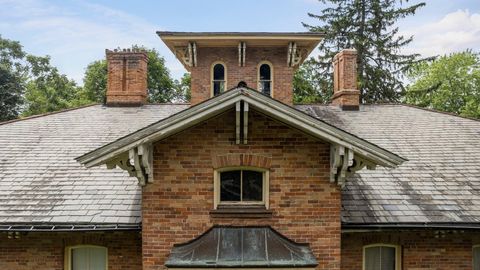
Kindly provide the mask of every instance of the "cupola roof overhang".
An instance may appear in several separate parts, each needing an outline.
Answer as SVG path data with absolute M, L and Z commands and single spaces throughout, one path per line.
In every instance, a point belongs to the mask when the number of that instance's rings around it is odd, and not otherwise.
M 176 56 L 180 60 L 187 70 L 190 70 L 191 63 L 185 60 L 188 53 L 196 55 L 196 49 L 202 47 L 237 47 L 241 43 L 246 44 L 247 48 L 252 47 L 283 47 L 287 50 L 292 50 L 294 45 L 298 55 L 301 56 L 295 65 L 301 64 L 308 56 L 323 38 L 325 34 L 317 32 L 185 32 L 157 31 L 158 35 L 167 46 Z M 191 47 L 194 43 L 194 48 Z

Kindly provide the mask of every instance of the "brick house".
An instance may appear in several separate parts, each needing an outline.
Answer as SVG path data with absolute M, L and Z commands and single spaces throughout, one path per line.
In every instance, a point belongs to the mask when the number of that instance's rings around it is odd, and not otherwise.
M 12 121 L 0 124 L 0 269 L 59 269 L 74 270 L 125 269 L 278 268 L 358 270 L 480 269 L 480 128 L 480 121 L 399 104 L 369 105 L 360 103 L 356 80 L 356 51 L 343 49 L 334 59 L 334 94 L 330 105 L 293 105 L 292 76 L 297 68 L 323 37 L 319 33 L 215 33 L 159 32 L 159 36 L 191 73 L 192 104 L 146 104 L 147 56 L 141 51 L 107 51 L 108 82 L 106 103 Z

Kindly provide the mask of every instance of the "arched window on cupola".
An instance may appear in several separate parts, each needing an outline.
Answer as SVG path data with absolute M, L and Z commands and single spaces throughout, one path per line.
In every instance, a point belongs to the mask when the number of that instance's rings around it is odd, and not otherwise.
M 272 76 L 273 71 L 272 66 L 269 62 L 264 61 L 259 64 L 258 73 L 258 90 L 264 94 L 269 96 L 273 96 L 273 74 Z
M 215 62 L 212 66 L 211 74 L 212 96 L 215 96 L 220 94 L 225 91 L 226 85 L 227 85 L 226 76 L 226 68 L 224 64 L 220 62 Z

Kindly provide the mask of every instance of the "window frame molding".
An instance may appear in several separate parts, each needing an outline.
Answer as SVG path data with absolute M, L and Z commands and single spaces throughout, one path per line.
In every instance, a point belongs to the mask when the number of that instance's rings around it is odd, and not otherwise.
M 250 166 L 230 166 L 219 168 L 214 170 L 214 210 L 217 210 L 219 206 L 237 206 L 241 207 L 250 206 L 256 206 L 265 207 L 268 211 L 269 207 L 269 170 L 265 168 Z M 228 171 L 236 171 L 234 170 L 251 171 L 256 171 L 262 173 L 262 183 L 263 187 L 262 194 L 262 202 L 220 202 L 220 173 Z
M 73 245 L 65 247 L 64 254 L 64 269 L 67 270 L 72 270 L 71 264 L 72 262 L 72 251 L 77 248 L 101 248 L 105 249 L 106 255 L 106 259 L 105 263 L 106 269 L 110 269 L 108 267 L 108 247 L 99 245 L 85 244 L 81 244 L 77 245 Z
M 228 87 L 227 88 L 228 80 L 228 71 L 226 63 L 222 61 L 216 61 L 212 63 L 210 69 L 210 97 L 214 97 L 214 68 L 217 64 L 221 64 L 224 68 L 224 92 L 227 91 Z
M 259 62 L 257 66 L 257 89 L 260 93 L 260 68 L 263 64 L 267 64 L 270 68 L 270 97 L 274 98 L 274 69 L 273 65 L 270 61 L 266 60 L 263 60 Z
M 378 247 L 386 247 L 395 248 L 395 270 L 401 270 L 402 268 L 402 260 L 401 245 L 390 244 L 382 243 L 376 243 L 374 244 L 364 245 L 362 248 L 362 270 L 366 270 L 366 262 L 365 258 L 366 250 L 367 248 Z

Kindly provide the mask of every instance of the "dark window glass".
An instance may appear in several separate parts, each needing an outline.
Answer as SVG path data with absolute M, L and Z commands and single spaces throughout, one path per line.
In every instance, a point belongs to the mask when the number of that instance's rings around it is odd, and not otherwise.
M 242 186 L 242 197 L 243 201 L 262 201 L 263 185 L 263 175 L 261 172 L 253 171 L 243 171 Z
M 241 199 L 241 171 L 237 170 L 238 171 L 229 171 L 221 173 L 220 186 L 221 184 L 220 193 L 220 201 L 240 201 Z
M 370 247 L 365 249 L 365 270 L 395 270 L 396 249 L 392 247 L 378 246 L 376 247 Z
M 261 172 L 245 170 L 236 170 L 234 171 L 228 171 L 220 173 L 220 201 L 227 202 L 255 201 L 261 202 L 263 199 L 263 173 Z
M 259 90 L 264 94 L 270 96 L 271 94 L 271 70 L 269 65 L 267 64 L 263 64 L 260 66 L 259 73 Z
M 224 66 L 221 64 L 216 64 L 214 67 L 214 74 L 213 79 L 216 80 L 223 80 L 225 79 L 225 75 Z
M 215 96 L 225 91 L 225 69 L 223 65 L 221 64 L 216 64 L 213 69 L 213 92 L 214 96 Z

